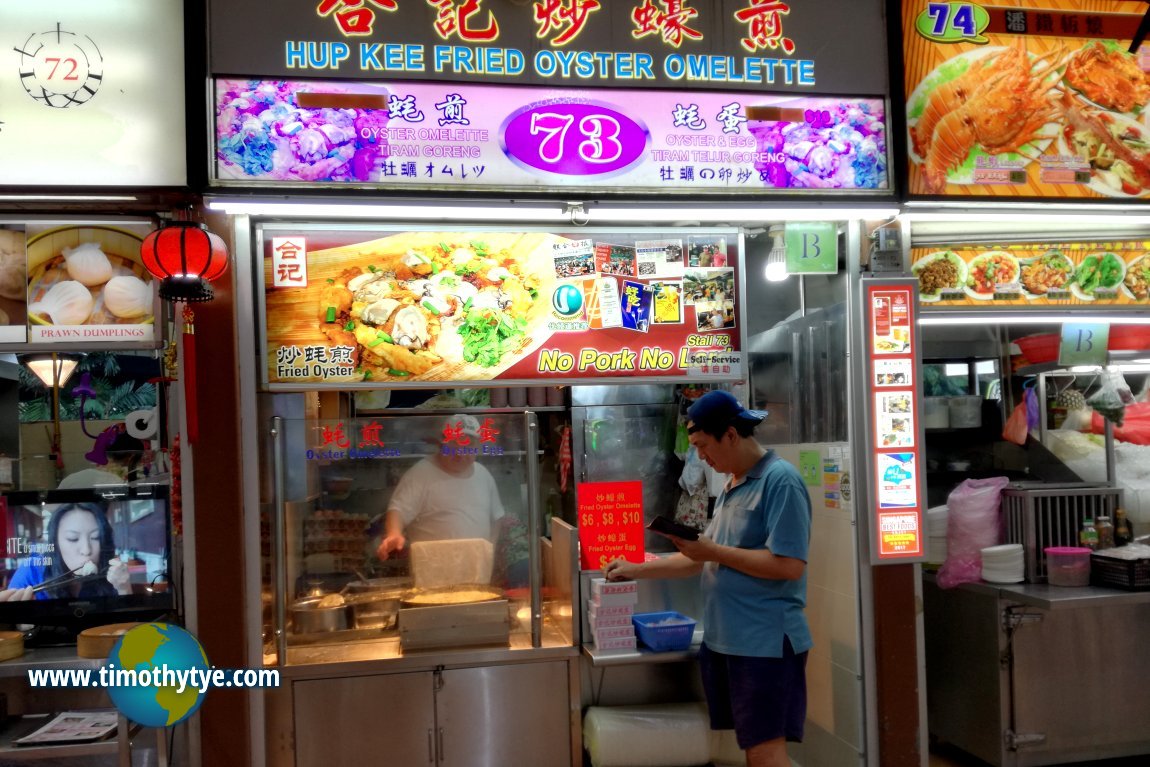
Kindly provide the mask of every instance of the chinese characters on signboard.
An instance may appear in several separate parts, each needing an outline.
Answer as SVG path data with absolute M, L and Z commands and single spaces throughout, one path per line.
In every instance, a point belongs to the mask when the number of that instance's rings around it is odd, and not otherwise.
M 301 0 L 278 4 L 272 20 L 260 0 L 210 0 L 210 71 L 217 76 L 243 75 L 261 79 L 312 78 L 416 80 L 549 86 L 667 88 L 677 91 L 712 88 L 730 90 L 883 96 L 887 93 L 885 47 L 874 43 L 884 37 L 883 4 L 877 0 L 823 0 L 819 3 L 772 0 L 553 0 Z
M 621 557 L 632 562 L 642 562 L 645 556 L 642 499 L 642 483 L 638 481 L 581 483 L 577 485 L 577 508 L 580 549 L 580 565 L 582 569 L 595 570 L 601 569 L 609 562 Z

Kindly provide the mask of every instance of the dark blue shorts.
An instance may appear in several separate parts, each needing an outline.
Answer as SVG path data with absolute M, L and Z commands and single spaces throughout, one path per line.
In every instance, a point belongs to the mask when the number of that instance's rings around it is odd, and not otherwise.
M 711 730 L 734 729 L 739 747 L 744 750 L 761 743 L 781 737 L 793 742 L 802 742 L 807 703 L 805 671 L 807 652 L 795 655 L 790 640 L 785 639 L 783 658 L 770 658 L 728 655 L 712 651 L 703 644 L 699 656 L 710 716 Z

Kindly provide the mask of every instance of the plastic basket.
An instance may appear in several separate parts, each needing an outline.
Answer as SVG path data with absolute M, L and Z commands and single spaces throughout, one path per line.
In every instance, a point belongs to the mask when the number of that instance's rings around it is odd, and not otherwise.
M 677 612 L 638 613 L 631 617 L 641 642 L 653 651 L 683 651 L 689 649 L 693 637 L 696 621 Z
M 1126 560 L 1113 558 L 1094 554 L 1091 558 L 1091 581 L 1092 585 L 1111 587 L 1134 591 L 1150 590 L 1150 559 Z

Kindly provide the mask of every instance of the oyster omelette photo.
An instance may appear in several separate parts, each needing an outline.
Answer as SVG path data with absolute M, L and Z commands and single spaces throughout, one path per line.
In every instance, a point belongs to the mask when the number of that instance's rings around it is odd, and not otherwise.
M 308 285 L 300 288 L 269 288 L 267 293 L 268 359 L 271 381 L 411 382 L 415 381 L 490 380 L 546 340 L 550 293 L 554 277 L 551 257 L 553 245 L 564 238 L 544 233 L 471 232 L 406 232 L 364 242 L 307 253 Z

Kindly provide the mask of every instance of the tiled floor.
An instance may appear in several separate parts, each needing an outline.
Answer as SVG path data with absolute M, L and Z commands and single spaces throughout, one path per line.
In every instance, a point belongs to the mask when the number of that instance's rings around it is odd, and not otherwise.
M 990 767 L 987 763 L 951 746 L 944 745 L 932 747 L 929 757 L 929 767 Z M 1097 761 L 1066 763 L 1070 765 L 1088 765 L 1092 767 L 1146 767 L 1150 762 L 1150 757 L 1143 756 L 1117 759 L 1110 759 Z

